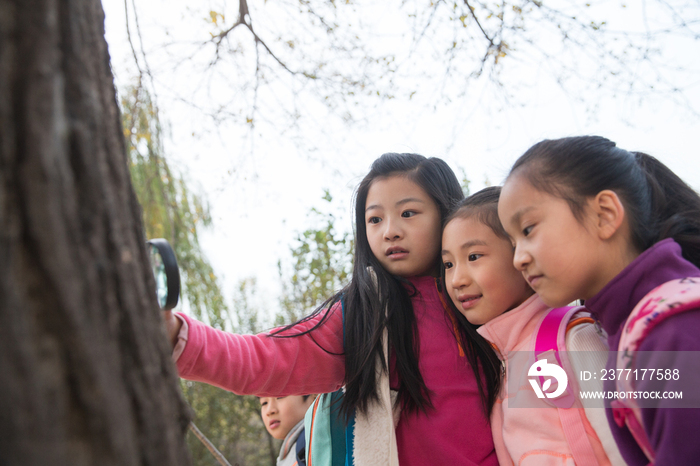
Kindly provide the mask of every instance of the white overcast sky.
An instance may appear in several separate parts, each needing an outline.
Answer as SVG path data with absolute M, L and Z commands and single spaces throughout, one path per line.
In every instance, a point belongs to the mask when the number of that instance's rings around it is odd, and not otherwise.
M 256 275 L 265 296 L 275 296 L 278 291 L 276 260 L 286 259 L 293 234 L 307 226 L 306 213 L 320 201 L 324 189 L 331 190 L 340 228 L 351 229 L 350 211 L 352 191 L 375 158 L 385 152 L 412 152 L 444 158 L 459 174 L 462 169 L 470 180 L 472 193 L 489 183 L 500 184 L 514 160 L 531 145 L 542 139 L 594 133 L 610 138 L 624 149 L 645 151 L 659 158 L 696 189 L 700 188 L 700 164 L 698 160 L 699 117 L 660 99 L 649 99 L 648 105 L 624 96 L 600 102 L 593 115 L 552 83 L 543 79 L 542 84 L 527 90 L 520 107 L 507 109 L 490 107 L 484 95 L 475 95 L 466 103 L 442 105 L 432 111 L 412 102 L 391 101 L 374 109 L 367 125 L 355 129 L 329 123 L 321 135 L 316 127 L 305 128 L 307 138 L 318 143 L 314 150 L 306 150 L 303 142 L 294 144 L 283 134 L 255 139 L 252 149 L 246 130 L 229 126 L 211 129 L 197 113 L 163 96 L 190 77 L 159 74 L 160 45 L 166 41 L 163 24 L 189 22 L 193 29 L 204 23 L 203 11 L 215 7 L 214 1 L 194 11 L 184 0 L 135 0 L 143 42 L 155 80 L 163 120 L 167 126 L 166 157 L 194 187 L 203 191 L 210 203 L 214 224 L 199 240 L 221 281 L 229 301 L 237 280 Z M 103 0 L 106 17 L 106 34 L 118 89 L 134 81 L 136 70 L 126 35 L 124 0 Z M 700 43 L 688 41 L 664 43 L 664 55 L 697 71 L 700 66 Z M 687 94 L 694 109 L 700 109 L 700 90 L 697 84 Z M 387 22 L 396 12 L 383 10 Z M 172 28 L 169 38 L 176 40 L 177 28 Z M 194 87 L 203 78 L 191 77 Z M 537 77 L 538 69 L 526 71 Z M 132 21 L 132 38 L 136 35 Z

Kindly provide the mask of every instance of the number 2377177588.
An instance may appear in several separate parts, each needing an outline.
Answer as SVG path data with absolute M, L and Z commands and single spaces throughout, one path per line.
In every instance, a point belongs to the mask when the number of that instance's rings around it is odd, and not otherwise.
M 680 376 L 679 369 L 603 369 L 597 372 L 585 371 L 580 371 L 579 376 L 581 381 L 592 380 L 609 380 L 613 381 L 618 380 L 630 380 L 634 381 L 653 380 L 664 381 L 679 380 Z

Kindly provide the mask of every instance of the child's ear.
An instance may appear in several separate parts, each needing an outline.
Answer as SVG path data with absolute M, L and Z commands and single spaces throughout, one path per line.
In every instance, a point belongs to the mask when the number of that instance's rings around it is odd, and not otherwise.
M 614 191 L 608 190 L 603 190 L 596 195 L 592 202 L 592 207 L 596 216 L 597 221 L 596 226 L 599 237 L 604 240 L 610 239 L 622 226 L 625 219 L 625 209 L 619 197 Z

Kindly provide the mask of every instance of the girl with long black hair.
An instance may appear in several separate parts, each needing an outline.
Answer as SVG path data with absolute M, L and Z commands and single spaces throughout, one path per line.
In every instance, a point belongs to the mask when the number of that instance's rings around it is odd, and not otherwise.
M 290 326 L 260 335 L 238 335 L 217 331 L 184 315 L 165 315 L 168 332 L 175 345 L 174 355 L 181 377 L 213 384 L 238 393 L 274 396 L 331 392 L 345 386 L 341 410 L 348 424 L 355 427 L 353 458 L 356 464 L 386 464 L 419 465 L 432 464 L 497 465 L 488 418 L 493 396 L 498 391 L 500 364 L 491 347 L 469 326 L 459 325 L 447 307 L 439 284 L 442 223 L 452 206 L 464 197 L 453 171 L 442 160 L 415 155 L 389 153 L 377 159 L 355 192 L 355 249 L 352 281 L 311 315 Z M 389 389 L 398 394 L 390 398 Z

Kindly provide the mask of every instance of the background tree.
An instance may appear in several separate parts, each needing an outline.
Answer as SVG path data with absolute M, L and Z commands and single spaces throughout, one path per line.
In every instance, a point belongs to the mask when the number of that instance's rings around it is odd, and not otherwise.
M 415 152 L 442 157 L 456 169 L 466 166 L 477 190 L 487 178 L 499 184 L 513 158 L 539 139 L 579 133 L 604 134 L 624 147 L 649 151 L 666 162 L 688 158 L 684 172 L 698 180 L 700 170 L 692 162 L 692 122 L 699 103 L 697 89 L 699 6 L 696 0 L 657 0 L 625 3 L 578 0 L 479 2 L 470 0 L 421 2 L 393 0 L 383 2 L 296 0 L 192 3 L 185 0 L 138 2 L 126 2 L 133 46 L 116 33 L 111 43 L 116 68 L 125 78 L 140 70 L 146 83 L 157 92 L 159 105 L 172 123 L 170 161 L 182 165 L 208 189 L 219 231 L 207 236 L 214 266 L 230 277 L 241 278 L 231 264 L 244 261 L 261 270 L 277 262 L 279 239 L 305 227 L 299 222 L 324 186 L 338 199 L 349 199 L 353 182 L 382 151 Z M 105 0 L 119 6 L 112 14 L 112 30 L 124 30 L 123 1 Z M 258 283 L 276 293 L 280 288 L 266 271 Z M 277 226 L 261 216 L 279 218 Z
M 121 94 L 122 122 L 131 175 L 138 198 L 142 206 L 147 238 L 163 237 L 169 240 L 175 251 L 183 280 L 182 307 L 199 319 L 207 322 L 215 328 L 241 333 L 258 333 L 271 327 L 293 322 L 305 315 L 347 283 L 351 269 L 352 243 L 348 233 L 337 231 L 333 212 L 336 208 L 328 191 L 323 195 L 323 206 L 311 209 L 308 215 L 309 228 L 299 234 L 289 251 L 291 257 L 279 260 L 278 271 L 283 290 L 278 307 L 269 299 L 264 302 L 267 312 L 262 309 L 260 294 L 254 277 L 240 281 L 234 293 L 231 308 L 227 305 L 215 274 L 200 248 L 198 234 L 211 223 L 203 196 L 192 192 L 185 179 L 170 168 L 161 142 L 162 134 L 158 112 L 144 87 L 137 85 L 123 90 Z M 256 396 L 238 396 L 210 385 L 182 380 L 183 393 L 193 409 L 196 424 L 231 464 L 260 465 L 274 464 L 280 444 L 268 435 L 260 418 L 260 407 Z M 187 441 L 195 465 L 215 464 L 215 460 L 197 438 L 190 434 Z
M 148 261 L 138 203 L 131 187 L 103 28 L 104 15 L 98 0 L 0 0 L 0 239 L 0 371 L 4 376 L 0 388 L 0 455 L 5 465 L 182 465 L 190 463 L 183 436 L 189 420 L 178 386 L 154 293 L 155 282 Z
M 158 64 L 152 75 L 159 93 L 211 118 L 210 122 L 249 126 L 253 137 L 280 133 L 291 139 L 309 125 L 325 126 L 324 115 L 345 124 L 369 122 L 368 113 L 390 100 L 417 101 L 426 111 L 458 100 L 472 106 L 479 96 L 501 107 L 521 105 L 530 97 L 527 90 L 543 80 L 566 90 L 566 95 L 594 111 L 603 99 L 623 95 L 636 102 L 671 100 L 697 118 L 700 110 L 687 94 L 694 89 L 696 67 L 681 54 L 676 60 L 660 50 L 666 41 L 681 37 L 692 43 L 700 38 L 700 5 L 694 0 L 656 0 L 639 5 L 595 0 L 501 0 L 497 1 L 465 0 L 423 2 L 400 0 L 379 3 L 367 1 L 282 0 L 274 2 L 241 0 L 237 2 L 215 1 L 199 7 L 187 3 L 187 20 L 181 24 L 173 15 L 162 18 L 158 24 L 166 33 L 140 50 Z M 136 4 L 132 1 L 127 21 L 138 27 Z M 200 18 L 201 27 L 193 27 L 191 17 Z M 314 144 L 313 138 L 303 140 L 308 147 Z M 186 81 L 197 85 L 182 86 Z
M 142 207 L 147 238 L 162 237 L 168 239 L 176 254 L 182 280 L 182 307 L 199 319 L 207 322 L 215 328 L 249 334 L 263 329 L 257 324 L 259 312 L 246 301 L 246 295 L 254 292 L 254 283 L 242 282 L 234 305 L 234 315 L 232 320 L 216 276 L 199 246 L 198 233 L 211 223 L 203 196 L 192 192 L 182 176 L 173 172 L 164 155 L 160 118 L 149 94 L 140 84 L 123 90 L 121 94 L 122 122 L 131 175 L 136 193 Z M 255 397 L 236 395 L 210 385 L 183 380 L 181 384 L 185 397 L 194 411 L 194 421 L 197 426 L 231 464 L 260 465 L 274 464 L 276 457 L 275 445 L 271 442 L 260 419 L 259 403 Z M 218 464 L 211 454 L 191 432 L 187 439 L 194 465 Z
M 323 206 L 312 208 L 307 216 L 308 224 L 312 226 L 297 235 L 295 242 L 290 247 L 291 263 L 279 260 L 278 267 L 282 291 L 280 295 L 281 312 L 277 317 L 275 323 L 279 325 L 296 321 L 307 315 L 323 302 L 349 283 L 352 267 L 353 240 L 348 232 L 339 231 L 333 211 L 337 209 L 329 192 L 326 190 L 323 197 Z
M 218 282 L 211 266 L 204 257 L 199 245 L 198 235 L 199 229 L 208 227 L 211 221 L 206 203 L 201 195 L 192 192 L 183 178 L 172 171 L 164 153 L 159 115 L 148 91 L 140 84 L 125 89 L 121 94 L 122 122 L 133 185 L 142 208 L 147 238 L 166 238 L 175 249 L 182 280 L 182 295 L 188 310 L 197 318 L 205 321 L 218 328 L 224 328 L 227 311 Z
M 278 308 L 267 294 L 261 294 L 254 278 L 240 281 L 233 297 L 233 306 L 229 327 L 237 333 L 258 333 L 272 327 L 271 322 L 276 326 L 291 323 L 308 314 L 318 305 L 347 282 L 351 268 L 351 242 L 347 234 L 337 233 L 333 214 L 314 209 L 309 214 L 310 222 L 316 226 L 298 234 L 297 240 L 290 248 L 290 257 L 280 261 L 279 268 L 280 282 L 284 290 Z M 208 385 L 183 380 L 185 394 L 196 414 L 197 423 L 210 439 L 232 464 L 259 465 L 274 464 L 281 444 L 267 434 L 260 417 L 260 404 L 256 397 L 235 395 Z M 189 443 L 195 463 L 199 465 L 213 464 L 211 456 L 191 439 Z M 324 199 L 330 205 L 332 199 L 326 195 Z

